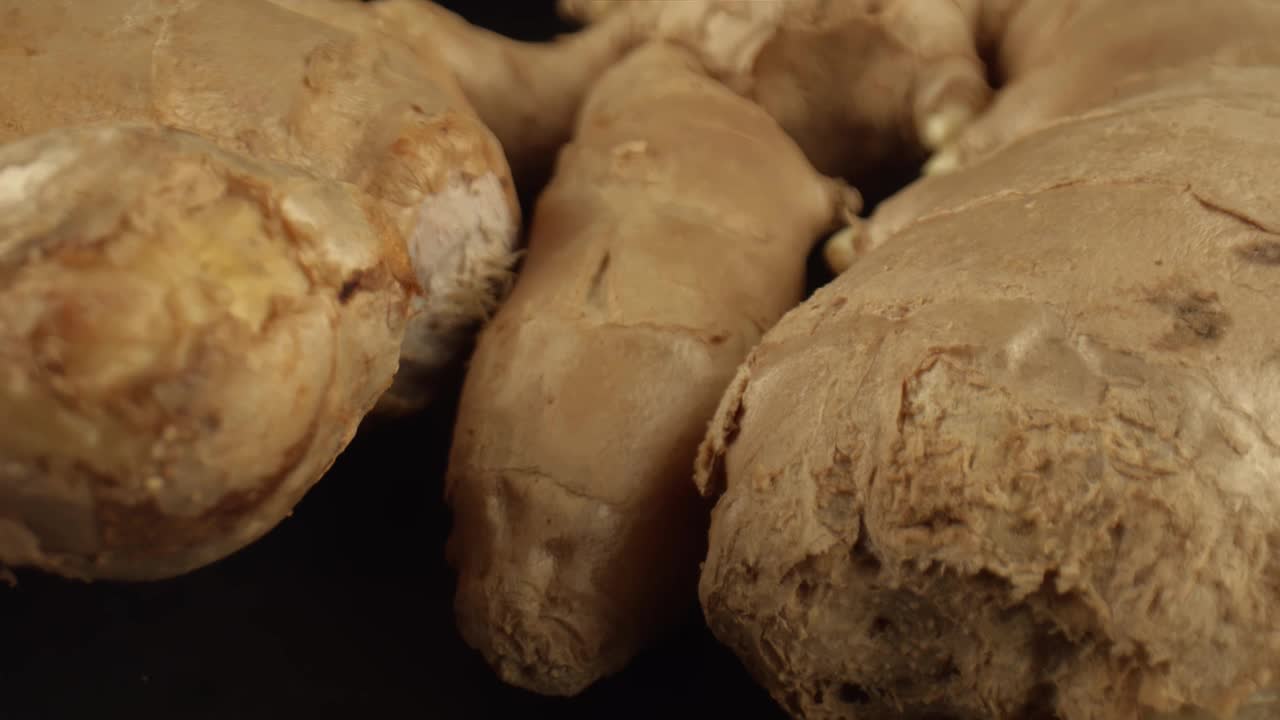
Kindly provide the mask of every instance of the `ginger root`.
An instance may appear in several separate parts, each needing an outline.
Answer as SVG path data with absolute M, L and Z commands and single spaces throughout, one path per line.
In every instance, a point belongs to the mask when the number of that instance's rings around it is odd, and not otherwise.
M 770 116 L 709 78 L 692 54 L 659 43 L 632 54 L 604 76 L 586 101 L 573 142 L 563 150 L 552 182 L 537 203 L 527 261 L 509 299 L 482 333 L 464 385 L 446 482 L 455 522 L 448 550 L 460 577 L 455 604 L 463 639 L 480 650 L 505 681 L 543 693 L 569 696 L 621 668 L 695 603 L 694 586 L 706 530 L 706 509 L 689 482 L 698 442 L 734 370 L 763 331 L 802 297 L 806 254 L 814 240 L 857 201 L 842 185 L 817 174 Z
M 444 61 L 383 31 L 370 13 L 321 18 L 293 11 L 286 0 L 104 0 L 93 2 L 0 0 L 0 96 L 23 100 L 0 104 L 0 198 L 9 214 L 0 221 L 0 409 L 7 420 L 0 438 L 0 565 L 29 565 L 86 578 L 157 578 L 185 572 L 235 551 L 276 524 L 328 467 L 374 402 L 392 413 L 421 408 L 468 345 L 508 282 L 519 220 L 513 185 L 497 139 L 481 124 Z
M 992 34 L 1008 82 L 990 111 L 955 141 L 963 151 L 952 172 L 928 177 L 881 206 L 868 223 L 863 253 L 842 276 L 780 322 L 753 352 L 722 403 L 699 458 L 699 483 L 718 498 L 699 592 L 709 624 L 791 714 L 808 718 L 1057 718 L 1061 720 L 1274 717 L 1280 666 L 1280 366 L 1272 315 L 1280 289 L 1280 172 L 1267 158 L 1280 157 L 1280 4 L 1149 0 L 1067 3 L 1030 1 L 989 5 L 980 32 Z
M 520 218 L 508 167 L 495 137 L 480 123 L 447 67 L 425 47 L 414 48 L 379 30 L 372 14 L 356 13 L 342 22 L 325 22 L 293 11 L 304 4 L 277 0 L 197 0 L 181 3 L 123 0 L 93 2 L 0 0 L 0 49 L 0 96 L 41 100 L 0 105 L 0 143 L 57 128 L 116 121 L 145 122 L 195 133 L 246 157 L 290 164 L 316 175 L 354 184 L 375 200 L 401 236 L 413 263 L 418 287 L 412 306 L 401 370 L 382 406 L 396 411 L 426 405 L 438 376 L 453 364 L 506 285 Z
M 371 221 L 367 198 L 350 186 L 314 178 L 284 165 L 248 161 L 189 134 L 141 125 L 119 124 L 55 131 L 0 147 L 0 418 L 0 566 L 32 566 L 82 578 L 149 579 L 175 575 L 211 562 L 252 541 L 278 523 L 331 463 L 391 380 L 407 317 L 409 265 L 394 233 Z

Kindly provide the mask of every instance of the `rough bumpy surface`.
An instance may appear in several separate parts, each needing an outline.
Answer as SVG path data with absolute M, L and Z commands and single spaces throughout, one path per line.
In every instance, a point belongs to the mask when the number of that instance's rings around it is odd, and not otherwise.
M 275 165 L 247 162 L 189 134 L 139 126 L 119 125 L 49 133 L 0 148 L 0 416 L 0 566 L 34 566 L 74 577 L 148 579 L 175 575 L 216 560 L 257 538 L 281 520 L 348 442 L 360 421 L 391 382 L 405 322 L 410 269 L 393 231 L 372 219 L 367 197 L 352 188 Z
M 236 550 L 271 528 L 324 472 L 377 398 L 385 411 L 421 408 L 505 289 L 519 219 L 510 175 L 496 139 L 478 120 L 443 61 L 384 32 L 374 16 L 351 5 L 302 4 L 291 0 L 105 0 L 94 2 L 0 0 L 0 97 L 0 143 L 6 143 L 0 186 L 0 417 L 0 565 L 29 565 L 86 578 L 156 578 L 185 572 Z
M 520 219 L 509 172 L 497 141 L 476 117 L 445 65 L 425 47 L 413 48 L 380 31 L 372 13 L 344 13 L 326 3 L 306 4 L 291 0 L 97 0 L 93 2 L 0 0 L 0 96 L 23 100 L 0 104 L 0 143 L 52 129 L 116 121 L 146 122 L 199 134 L 224 149 L 251 158 L 287 163 L 316 175 L 353 184 L 376 200 L 406 243 L 420 290 L 414 298 L 400 375 L 382 405 L 389 409 L 422 407 L 429 398 L 437 374 L 452 364 L 505 285 Z
M 769 116 L 705 76 L 690 55 L 656 45 L 638 52 L 611 71 L 591 93 L 577 130 L 536 210 L 528 259 L 509 300 L 482 334 L 465 383 L 447 478 L 447 492 L 456 520 L 448 551 L 460 574 L 456 605 L 461 633 L 509 682 L 549 694 L 572 694 L 621 667 L 695 602 L 696 563 L 705 548 L 706 508 L 690 485 L 693 456 L 724 387 L 761 333 L 802 297 L 806 254 L 814 239 L 835 220 L 848 198 L 842 186 L 817 174 Z
M 722 404 L 699 460 L 702 487 L 719 494 L 700 591 L 709 624 L 794 716 L 812 718 L 1013 718 L 1274 717 L 1275 697 L 1258 692 L 1280 681 L 1280 351 L 1274 315 L 1280 291 L 1280 172 L 1270 158 L 1280 157 L 1280 73 L 1274 52 L 1280 6 L 1263 3 L 1072 3 L 1081 13 L 1023 27 L 1054 30 L 1077 44 L 1055 56 L 1045 37 L 1024 46 L 1085 68 L 1106 66 L 1089 52 L 1110 53 L 1125 71 L 1112 85 L 1080 80 L 1094 98 L 1020 127 L 954 174 L 927 179 L 892 201 L 871 221 L 880 246 L 778 324 L 751 355 Z M 1199 39 L 1181 56 L 1159 42 L 1180 26 Z M 1132 14 L 1109 23 L 1092 13 L 1120 9 Z M 1056 99 L 1071 85 L 1045 86 Z

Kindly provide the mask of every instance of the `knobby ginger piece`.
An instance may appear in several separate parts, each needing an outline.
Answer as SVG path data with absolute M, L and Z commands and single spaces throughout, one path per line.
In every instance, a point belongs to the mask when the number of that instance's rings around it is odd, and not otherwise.
M 425 405 L 439 377 L 467 347 L 477 324 L 489 314 L 507 283 L 520 218 L 510 174 L 497 140 L 479 121 L 444 62 L 425 47 L 414 48 L 380 31 L 372 16 L 363 13 L 344 24 L 320 21 L 291 10 L 286 0 L 99 0 L 95 2 L 0 0 L 0 97 L 40 99 L 0 105 L 0 143 L 57 128 L 120 121 L 146 122 L 196 133 L 224 149 L 251 158 L 291 164 L 320 177 L 352 183 L 376 200 L 407 247 L 417 284 L 397 382 L 382 403 L 387 410 L 413 409 Z
M 366 196 L 352 186 L 316 178 L 280 164 L 248 161 L 191 134 L 139 125 L 119 124 L 52 132 L 0 147 L 0 465 L 0 566 L 33 566 L 74 577 L 138 580 L 172 576 L 214 561 L 251 542 L 279 522 L 331 463 L 391 381 L 406 321 L 411 269 L 396 235 Z
M 448 553 L 459 574 L 456 608 L 460 631 L 506 681 L 545 694 L 571 695 L 619 669 L 694 605 L 697 562 L 705 547 L 706 509 L 690 483 L 693 455 L 724 387 L 761 333 L 803 296 L 806 255 L 813 240 L 857 199 L 841 185 L 816 173 L 771 117 L 708 77 L 693 56 L 672 46 L 656 45 L 637 51 L 605 75 L 587 98 L 574 140 L 562 153 L 554 178 L 537 203 L 527 261 L 510 297 L 482 333 L 465 381 L 446 481 L 455 520 Z
M 927 175 L 942 175 L 981 162 L 987 155 L 1031 137 L 1068 118 L 1091 114 L 1105 115 L 1122 106 L 1126 98 L 1179 98 L 1201 104 L 1215 101 L 1204 96 L 1219 76 L 1227 84 L 1251 83 L 1235 70 L 1275 64 L 1277 52 L 1272 36 L 1257 32 L 1258 27 L 1273 27 L 1280 9 L 1270 0 L 1239 0 L 1212 4 L 1197 0 L 1144 1 L 1123 3 L 1099 0 L 1062 3 L 1055 0 L 987 0 L 983 6 L 977 40 L 993 61 L 992 73 L 1005 81 L 988 109 L 948 143 L 926 164 Z M 827 253 L 838 272 L 893 235 L 899 228 L 949 200 L 958 183 L 936 182 L 931 179 L 881 205 L 872 223 L 836 241 Z M 1208 149 L 1167 161 L 1196 163 L 1214 160 Z M 1245 88 L 1245 93 L 1271 93 L 1265 85 Z
M 498 143 L 475 115 L 444 62 L 381 31 L 371 15 L 345 24 L 321 21 L 265 0 L 107 0 L 92 3 L 0 1 L 0 95 L 29 100 L 0 104 L 0 143 L 14 143 L 2 195 L 9 208 L 49 206 L 48 214 L 6 217 L 0 367 L 12 422 L 0 435 L 0 565 L 29 565 L 88 578 L 157 578 L 185 572 L 235 551 L 273 526 L 328 467 L 377 396 L 386 411 L 422 407 L 506 285 L 518 220 L 512 183 Z
M 1280 666 L 1280 357 L 1274 314 L 1280 291 L 1280 170 L 1280 96 L 1279 6 L 1273 3 L 1150 2 L 1053 4 L 1088 11 L 1073 22 L 1010 22 L 1003 41 L 1077 68 L 1102 68 L 1124 47 L 1121 75 L 1077 77 L 1044 61 L 1044 97 L 1073 87 L 1098 89 L 1093 101 L 1022 132 L 973 162 L 910 187 L 871 218 L 885 237 L 839 278 L 781 321 L 750 356 L 723 401 L 699 456 L 699 483 L 718 496 L 699 593 L 710 626 L 793 716 L 809 718 L 1058 718 L 1065 720 L 1274 717 Z M 1185 61 L 1176 61 L 1176 33 L 1185 33 Z

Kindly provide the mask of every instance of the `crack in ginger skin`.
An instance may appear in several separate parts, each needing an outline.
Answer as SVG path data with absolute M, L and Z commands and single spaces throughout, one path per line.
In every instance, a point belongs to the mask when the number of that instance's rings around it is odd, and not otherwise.
M 841 185 L 817 174 L 772 118 L 704 75 L 694 57 L 672 46 L 655 45 L 636 51 L 599 81 L 583 108 L 575 140 L 562 151 L 556 175 L 538 202 L 527 261 L 509 299 L 482 333 L 464 385 L 445 486 L 455 519 L 447 552 L 460 577 L 455 604 L 460 631 L 505 681 L 545 694 L 572 695 L 619 669 L 691 607 L 707 509 L 688 483 L 693 456 L 720 394 L 751 345 L 803 292 L 804 265 L 809 246 L 857 199 Z
M 1280 155 L 1280 103 L 1264 89 L 1280 86 L 1280 58 L 1270 40 L 1280 27 L 1280 7 L 1263 3 L 1078 3 L 1055 5 L 1066 16 L 1035 20 L 1050 4 L 1026 0 L 997 39 L 1010 82 L 977 129 L 1012 129 L 946 174 L 927 177 L 880 206 L 869 222 L 867 249 L 842 276 L 785 317 L 754 350 L 726 395 L 699 454 L 697 483 L 717 499 L 699 594 L 710 626 L 793 716 L 806 718 L 1053 717 L 1069 720 L 1273 717 L 1280 670 L 1280 375 L 1272 314 L 1280 278 L 1270 258 L 1280 220 L 1274 201 L 1280 177 L 1262 158 Z M 1176 47 L 1176 28 L 1197 28 L 1186 51 Z M 1111 63 L 1123 77 L 1115 85 L 1099 81 Z M 1132 49 L 1165 42 L 1146 56 Z M 1050 113 L 1034 100 L 1051 94 Z

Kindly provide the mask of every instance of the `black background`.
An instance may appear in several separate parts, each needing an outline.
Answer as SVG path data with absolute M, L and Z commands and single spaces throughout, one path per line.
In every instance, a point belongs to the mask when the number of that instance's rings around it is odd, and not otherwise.
M 442 558 L 449 517 L 441 499 L 441 479 L 452 416 L 452 399 L 447 399 L 429 415 L 395 424 L 369 422 L 330 472 L 279 527 L 255 545 L 215 565 L 171 581 L 146 584 L 76 583 L 26 571 L 15 589 L 0 588 L 0 720 L 124 717 L 161 720 L 318 717 L 535 718 L 651 718 L 697 716 L 781 719 L 781 711 L 748 678 L 735 658 L 711 639 L 695 610 L 678 635 L 638 659 L 630 669 L 572 700 L 545 699 L 502 685 L 456 634 L 452 614 L 453 576 Z M 549 2 L 457 0 L 444 3 L 485 27 L 522 39 L 544 39 L 571 29 L 556 19 Z

